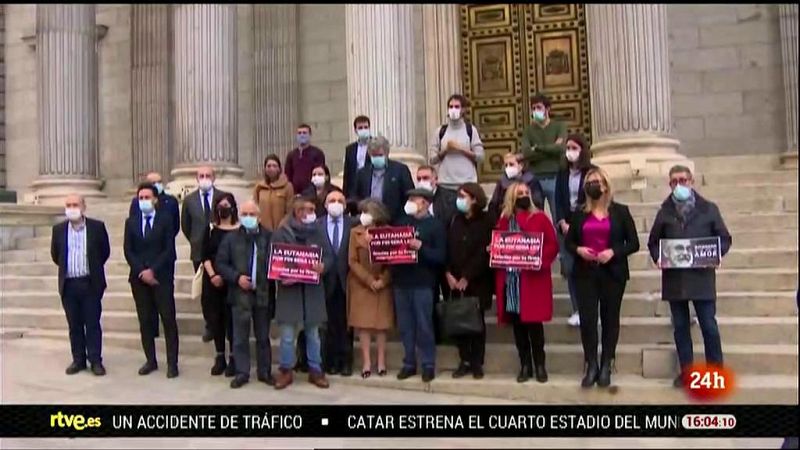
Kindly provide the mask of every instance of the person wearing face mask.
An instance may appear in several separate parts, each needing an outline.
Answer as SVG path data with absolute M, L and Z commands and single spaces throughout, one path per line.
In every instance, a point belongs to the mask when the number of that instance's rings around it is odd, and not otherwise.
M 431 165 L 438 166 L 440 186 L 445 189 L 455 192 L 461 184 L 468 182 L 477 182 L 477 167 L 484 159 L 484 147 L 476 127 L 465 119 L 465 111 L 468 106 L 467 98 L 459 94 L 454 94 L 448 99 L 447 122 L 433 132 L 429 150 L 429 161 Z
M 286 176 L 293 187 L 295 193 L 300 193 L 304 192 L 311 182 L 311 174 L 314 167 L 325 165 L 326 161 L 324 152 L 319 148 L 310 144 L 312 132 L 310 125 L 302 124 L 297 127 L 296 134 L 296 138 L 298 146 L 288 153 L 284 166 Z
M 503 208 L 494 230 L 502 231 L 543 233 L 540 270 L 495 269 L 495 283 L 496 305 L 498 324 L 512 324 L 514 337 L 520 360 L 520 370 L 516 381 L 520 383 L 525 382 L 535 375 L 538 382 L 543 383 L 549 379 L 545 366 L 545 342 L 543 322 L 549 322 L 552 318 L 553 307 L 551 265 L 557 254 L 558 248 L 554 229 L 548 217 L 532 203 L 530 189 L 526 184 L 517 182 L 509 186 L 504 199 Z
M 370 127 L 370 119 L 366 116 L 360 115 L 354 119 L 353 126 L 358 140 L 347 145 L 345 150 L 342 188 L 347 199 L 351 199 L 355 198 L 357 172 L 365 166 L 370 164 L 370 160 L 367 149 L 368 143 L 371 136 Z
M 662 269 L 662 299 L 669 302 L 676 346 L 681 372 L 674 380 L 675 387 L 682 387 L 687 381 L 685 370 L 694 360 L 689 311 L 689 301 L 693 303 L 703 338 L 706 362 L 715 365 L 723 365 L 723 356 L 720 335 L 716 318 L 716 288 L 714 268 L 693 268 L 689 269 Z M 688 167 L 677 165 L 669 170 L 669 182 L 672 192 L 662 204 L 653 222 L 648 241 L 648 249 L 654 262 L 660 266 L 659 239 L 682 239 L 719 237 L 721 246 L 721 258 L 726 255 L 732 244 L 732 239 L 717 205 L 701 196 L 693 189 L 693 175 Z
M 280 368 L 275 381 L 275 389 L 284 389 L 293 382 L 293 369 L 295 361 L 295 336 L 298 325 L 302 324 L 306 338 L 306 350 L 309 375 L 308 381 L 320 388 L 328 388 L 329 384 L 322 369 L 321 346 L 319 328 L 327 319 L 325 280 L 333 264 L 334 254 L 324 249 L 327 236 L 321 232 L 316 222 L 314 199 L 298 197 L 293 200 L 291 213 L 273 235 L 272 243 L 282 243 L 307 246 L 316 246 L 321 248 L 322 262 L 315 265 L 312 269 L 321 275 L 319 284 L 305 284 L 288 281 L 277 282 L 276 305 L 275 317 L 280 329 Z
M 591 164 L 591 156 L 589 148 L 583 136 L 579 134 L 572 134 L 567 137 L 566 148 L 556 180 L 556 210 L 555 223 L 560 246 L 561 272 L 567 281 L 572 310 L 572 314 L 568 320 L 568 324 L 575 327 L 580 326 L 580 321 L 574 277 L 572 275 L 574 260 L 564 246 L 564 239 L 569 229 L 573 213 L 582 207 L 586 199 L 585 191 L 583 187 L 586 173 L 591 169 L 597 167 Z
M 287 178 L 282 172 L 282 168 L 279 156 L 272 154 L 266 157 L 264 161 L 264 179 L 256 184 L 253 194 L 253 200 L 259 205 L 261 226 L 271 231 L 275 231 L 290 209 L 291 202 L 294 197 L 295 192 L 291 184 Z
M 374 198 L 383 203 L 387 208 L 390 214 L 390 224 L 401 218 L 408 191 L 415 188 L 409 168 L 403 163 L 389 159 L 390 143 L 384 136 L 377 136 L 370 139 L 368 146 L 368 152 L 371 163 L 358 170 L 355 200 L 359 201 L 368 198 Z
M 226 283 L 215 263 L 221 243 L 227 235 L 237 232 L 240 227 L 237 205 L 233 194 L 225 194 L 213 205 L 212 224 L 204 237 L 203 246 L 203 285 L 201 301 L 202 308 L 207 312 L 216 352 L 214 364 L 211 370 L 211 375 L 216 376 L 223 374 L 228 377 L 235 376 L 235 364 L 233 352 L 233 337 L 231 308 L 227 301 L 229 287 Z M 225 355 L 225 342 L 226 336 L 228 340 L 230 360 L 226 362 Z
M 160 209 L 170 213 L 172 217 L 172 222 L 174 229 L 176 237 L 180 230 L 180 225 L 179 202 L 175 197 L 165 192 L 161 175 L 157 172 L 149 172 L 145 178 L 145 182 L 152 184 L 158 190 L 158 201 Z M 138 204 L 138 199 L 134 196 L 131 201 L 129 212 L 129 216 L 138 216 L 140 212 Z
M 442 222 L 430 216 L 429 209 L 433 199 L 433 193 L 426 189 L 413 189 L 407 193 L 408 199 L 404 207 L 405 215 L 397 220 L 396 226 L 409 226 L 414 228 L 416 238 L 411 241 L 410 248 L 417 251 L 417 262 L 413 264 L 392 265 L 392 281 L 394 288 L 394 296 L 398 325 L 404 350 L 403 367 L 396 377 L 401 380 L 417 374 L 417 362 L 416 353 L 419 348 L 423 382 L 429 382 L 435 378 L 435 362 L 436 350 L 433 323 L 434 300 L 433 291 L 446 260 L 446 231 Z
M 169 214 L 163 214 L 157 209 L 158 200 L 156 187 L 145 183 L 138 186 L 137 193 L 141 214 L 137 217 L 129 217 L 125 223 L 123 250 L 125 258 L 130 268 L 129 279 L 138 317 L 142 344 L 146 359 L 145 363 L 139 370 L 139 375 L 146 375 L 158 369 L 154 340 L 155 332 L 152 327 L 152 310 L 157 310 L 164 328 L 168 367 L 167 378 L 178 377 L 178 348 L 179 344 L 174 295 L 174 275 L 176 256 L 175 239 Z
M 556 175 L 559 169 L 560 161 L 564 154 L 567 135 L 567 128 L 566 123 L 551 118 L 551 101 L 546 95 L 538 94 L 531 99 L 531 122 L 525 129 L 522 136 L 521 149 L 518 159 L 526 163 L 528 168 L 536 175 L 540 182 L 547 200 L 551 218 L 556 218 L 555 195 Z
M 365 379 L 372 375 L 372 360 L 370 354 L 371 339 L 374 335 L 377 346 L 376 358 L 378 376 L 387 375 L 385 354 L 386 350 L 387 332 L 394 324 L 394 308 L 391 281 L 391 274 L 389 266 L 380 264 L 373 264 L 370 257 L 369 241 L 370 243 L 369 229 L 386 226 L 389 222 L 389 214 L 384 205 L 374 199 L 364 199 L 359 205 L 359 225 L 352 228 L 349 242 L 348 253 L 349 274 L 347 280 L 348 325 L 357 330 L 362 357 L 362 366 L 361 377 Z
M 516 155 L 512 153 L 506 153 L 504 157 L 504 171 L 501 177 L 497 182 L 491 199 L 489 203 L 488 211 L 495 221 L 498 220 L 501 214 L 506 193 L 508 188 L 515 183 L 523 183 L 528 186 L 532 195 L 532 201 L 535 207 L 540 210 L 544 210 L 544 193 L 538 179 L 529 171 L 524 169 L 523 165 L 518 160 Z
M 316 198 L 316 208 L 315 213 L 319 218 L 327 213 L 326 206 L 326 199 L 328 194 L 333 191 L 342 191 L 339 187 L 330 182 L 331 175 L 330 170 L 327 165 L 321 165 L 313 168 L 311 178 L 311 183 L 302 194 L 305 197 Z
M 51 240 L 51 259 L 58 267 L 58 289 L 68 324 L 72 361 L 66 370 L 66 375 L 73 375 L 87 368 L 87 359 L 91 366 L 92 373 L 98 377 L 107 374 L 102 361 L 102 330 L 100 322 L 102 309 L 101 304 L 106 285 L 104 266 L 110 255 L 110 244 L 105 224 L 101 221 L 89 218 L 85 214 L 86 208 L 85 199 L 76 193 L 65 197 L 65 215 L 67 220 L 53 226 Z
M 489 245 L 494 222 L 491 216 L 484 211 L 487 201 L 483 188 L 478 183 L 466 183 L 460 187 L 456 201 L 458 211 L 449 225 L 447 236 L 447 258 L 445 275 L 447 296 L 457 301 L 460 295 L 478 297 L 483 311 L 487 310 L 491 305 L 493 283 L 491 270 L 489 266 L 489 255 L 485 248 Z M 455 339 L 459 351 L 460 363 L 456 371 L 452 374 L 453 378 L 459 378 L 471 373 L 476 380 L 482 378 L 485 349 L 486 333 L 484 322 L 482 333 L 472 336 L 459 337 Z
M 346 202 L 345 196 L 337 187 L 327 194 L 325 205 L 326 214 L 321 215 L 317 222 L 318 232 L 325 237 L 322 252 L 332 255 L 331 264 L 324 278 L 324 283 L 326 303 L 327 321 L 323 343 L 323 365 L 327 373 L 333 375 L 352 376 L 353 338 L 352 332 L 348 330 L 347 317 L 346 282 L 349 270 L 347 253 L 352 225 L 350 217 L 345 214 Z
M 639 250 L 639 242 L 634 220 L 627 206 L 614 201 L 608 175 L 601 168 L 593 168 L 586 173 L 584 187 L 586 198 L 585 205 L 573 212 L 565 243 L 566 249 L 573 255 L 574 261 L 573 271 L 580 318 L 581 340 L 583 345 L 585 368 L 581 386 L 587 389 L 595 384 L 603 388 L 610 385 L 619 333 L 621 303 L 629 276 L 628 257 Z M 598 344 L 598 304 L 602 331 L 602 355 L 598 366 L 597 350 Z
M 257 380 L 272 386 L 274 382 L 271 371 L 270 319 L 268 310 L 270 302 L 270 290 L 268 286 L 267 272 L 271 239 L 274 235 L 259 224 L 259 212 L 257 204 L 252 201 L 246 201 L 241 208 L 241 227 L 229 231 L 220 244 L 213 266 L 217 269 L 217 274 L 228 287 L 228 301 L 231 305 L 233 345 L 235 376 L 229 387 L 236 389 L 249 382 L 250 372 L 250 330 L 252 325 L 256 342 Z

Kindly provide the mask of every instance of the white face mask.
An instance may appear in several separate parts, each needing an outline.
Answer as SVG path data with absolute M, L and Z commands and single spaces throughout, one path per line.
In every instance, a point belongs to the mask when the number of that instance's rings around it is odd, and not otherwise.
M 576 162 L 578 159 L 580 155 L 580 151 L 571 150 L 567 150 L 565 155 L 567 160 L 570 162 Z
M 316 214 L 314 213 L 309 213 L 311 214 L 307 214 L 302 220 L 303 223 L 306 224 L 310 224 L 316 221 Z
M 415 216 L 418 212 L 419 208 L 417 204 L 417 203 L 411 201 L 407 201 L 404 207 L 404 211 L 407 215 L 411 216 Z
M 506 176 L 510 179 L 516 178 L 519 174 L 521 169 L 517 166 L 509 166 L 505 168 L 505 172 Z
M 319 188 L 325 184 L 325 176 L 312 176 L 311 181 L 314 186 Z
M 361 213 L 359 217 L 360 224 L 361 223 L 364 227 L 369 226 L 373 224 L 373 217 L 368 213 Z
M 427 191 L 434 191 L 433 186 L 431 181 L 427 180 L 422 180 L 424 181 L 419 181 L 417 184 L 417 188 L 429 190 Z
M 65 208 L 65 215 L 69 221 L 73 221 L 74 222 L 79 220 L 82 216 L 82 212 L 81 212 L 80 208 Z
M 202 178 L 204 179 L 199 180 L 198 185 L 201 191 L 206 192 L 210 190 L 213 186 L 213 182 L 211 179 L 207 178 Z
M 461 117 L 461 109 L 459 108 L 449 108 L 448 111 L 448 116 L 450 120 L 455 121 L 459 120 Z
M 341 217 L 344 211 L 344 205 L 340 203 L 336 202 L 332 202 L 334 203 L 329 203 L 327 206 L 327 210 L 330 216 L 334 217 L 335 218 Z

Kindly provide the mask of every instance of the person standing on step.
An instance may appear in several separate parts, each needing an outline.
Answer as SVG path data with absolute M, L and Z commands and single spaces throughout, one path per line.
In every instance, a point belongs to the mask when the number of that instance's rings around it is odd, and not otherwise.
M 458 93 L 449 97 L 447 104 L 447 123 L 436 129 L 432 137 L 428 155 L 430 164 L 438 167 L 440 187 L 448 190 L 453 194 L 464 182 L 477 182 L 477 166 L 484 160 L 484 147 L 477 129 L 474 125 L 465 119 L 466 110 L 469 106 L 466 98 Z
M 256 343 L 257 379 L 268 385 L 273 385 L 274 381 L 271 372 L 270 318 L 268 309 L 270 304 L 267 274 L 271 238 L 273 234 L 259 224 L 260 211 L 255 201 L 246 201 L 241 208 L 241 227 L 237 230 L 230 231 L 220 245 L 215 262 L 220 275 L 229 287 L 228 296 L 232 312 L 234 358 L 236 375 L 230 384 L 231 388 L 239 388 L 250 381 L 250 330 L 252 322 Z
M 271 154 L 264 159 L 264 179 L 256 184 L 253 194 L 253 199 L 259 206 L 260 212 L 260 225 L 267 230 L 274 232 L 290 210 L 290 206 L 295 194 L 294 188 L 282 170 L 281 161 L 277 155 Z
M 574 260 L 573 255 L 567 251 L 564 245 L 564 240 L 569 230 L 573 214 L 585 204 L 586 196 L 583 186 L 586 174 L 590 169 L 596 167 L 591 162 L 591 152 L 583 136 L 579 134 L 572 134 L 567 137 L 566 148 L 561 168 L 556 176 L 556 210 L 555 223 L 560 246 L 561 272 L 567 282 L 572 311 L 568 324 L 575 327 L 580 326 L 580 317 L 578 309 L 575 281 L 573 274 Z
M 369 140 L 371 136 L 370 127 L 370 119 L 366 116 L 360 115 L 354 119 L 353 126 L 358 140 L 347 145 L 345 151 L 343 176 L 342 187 L 345 195 L 350 203 L 356 196 L 356 184 L 357 172 L 365 166 L 370 164 L 370 160 L 367 149 Z
M 328 194 L 334 190 L 341 191 L 340 187 L 331 183 L 331 172 L 327 165 L 323 164 L 313 168 L 311 178 L 311 183 L 301 195 L 307 197 L 316 199 L 315 203 L 316 207 L 315 213 L 319 218 L 327 213 L 326 206 L 326 199 Z
M 708 364 L 723 365 L 723 355 L 719 330 L 716 318 L 716 285 L 715 268 L 685 268 L 681 269 L 662 269 L 662 299 L 669 302 L 676 345 L 681 372 L 674 380 L 674 386 L 681 387 L 684 383 L 685 370 L 694 360 L 689 310 L 689 301 L 693 303 L 704 341 L 705 358 Z M 661 267 L 659 245 L 660 239 L 682 239 L 719 237 L 721 246 L 721 258 L 731 249 L 732 239 L 717 205 L 701 196 L 694 190 L 692 171 L 687 166 L 677 165 L 669 170 L 669 183 L 672 193 L 662 204 L 653 222 L 648 241 L 648 248 L 653 261 Z
M 420 362 L 423 382 L 431 382 L 435 377 L 435 366 L 436 348 L 433 327 L 433 291 L 446 260 L 446 231 L 444 225 L 430 215 L 429 208 L 433 200 L 433 192 L 427 189 L 413 189 L 407 192 L 408 200 L 404 207 L 405 215 L 397 221 L 396 226 L 409 226 L 414 228 L 416 237 L 408 246 L 417 252 L 417 263 L 392 266 L 392 279 L 397 319 L 404 350 L 403 366 L 397 377 L 400 381 L 417 374 L 417 347 L 420 352 Z
M 389 159 L 390 145 L 389 141 L 383 136 L 377 136 L 370 139 L 368 146 L 368 152 L 371 164 L 365 166 L 357 172 L 355 200 L 360 201 L 367 198 L 373 198 L 379 200 L 387 207 L 391 217 L 390 224 L 402 217 L 403 207 L 407 199 L 407 192 L 415 187 L 409 168 L 401 162 Z
M 179 343 L 174 294 L 174 275 L 176 256 L 174 231 L 172 227 L 170 215 L 161 213 L 157 207 L 158 200 L 157 189 L 150 184 L 140 184 L 137 190 L 141 214 L 137 217 L 130 217 L 125 221 L 124 240 L 124 256 L 130 267 L 129 280 L 136 307 L 143 349 L 147 360 L 139 370 L 139 375 L 146 375 L 158 369 L 156 357 L 154 334 L 152 326 L 152 310 L 157 310 L 164 328 L 168 367 L 167 378 L 178 377 L 178 359 Z
M 295 361 L 295 339 L 297 326 L 302 324 L 306 338 L 307 356 L 309 376 L 309 382 L 321 388 L 329 388 L 329 383 L 322 368 L 319 328 L 327 319 L 324 281 L 332 265 L 333 254 L 322 250 L 322 261 L 311 269 L 321 275 L 319 284 L 307 284 L 288 281 L 278 281 L 277 288 L 275 317 L 280 329 L 280 367 L 275 382 L 275 389 L 284 389 L 293 382 L 293 369 Z M 273 235 L 272 242 L 324 248 L 326 237 L 317 227 L 314 199 L 298 197 L 293 200 L 291 214 Z
M 198 188 L 184 197 L 181 213 L 181 228 L 184 235 L 190 244 L 190 258 L 192 262 L 195 273 L 202 262 L 202 243 L 210 224 L 212 213 L 212 207 L 226 192 L 215 188 L 215 173 L 213 167 L 204 166 L 197 169 L 196 177 Z M 205 325 L 205 330 L 202 338 L 203 342 L 209 342 L 214 339 L 209 324 L 209 313 L 204 307 L 203 314 Z
M 240 227 L 237 204 L 232 194 L 226 193 L 213 205 L 212 222 L 213 226 L 208 230 L 203 241 L 203 284 L 201 301 L 204 309 L 209 311 L 211 331 L 213 335 L 216 353 L 215 361 L 210 374 L 215 376 L 223 374 L 228 377 L 235 376 L 235 364 L 233 344 L 233 330 L 231 306 L 228 300 L 228 291 L 233 288 L 236 284 L 228 285 L 215 263 L 221 243 L 227 235 L 238 232 Z M 225 358 L 225 342 L 227 336 L 229 347 L 229 362 Z
M 608 175 L 601 168 L 592 168 L 586 173 L 583 187 L 586 198 L 584 205 L 572 213 L 568 234 L 565 239 L 565 247 L 574 259 L 573 273 L 580 317 L 581 340 L 583 345 L 585 368 L 581 386 L 587 389 L 596 383 L 602 388 L 610 385 L 619 333 L 621 305 L 629 274 L 628 257 L 639 250 L 639 241 L 634 221 L 627 206 L 614 201 Z M 602 328 L 602 356 L 598 367 L 597 351 L 598 343 L 598 303 Z
M 352 375 L 353 351 L 353 336 L 352 331 L 348 329 L 346 287 L 349 270 L 348 261 L 348 253 L 350 234 L 352 226 L 350 216 L 345 214 L 346 202 L 344 194 L 337 187 L 328 193 L 325 202 L 326 213 L 317 220 L 318 232 L 328 238 L 323 241 L 322 252 L 331 255 L 331 264 L 323 280 L 325 290 L 327 321 L 323 352 L 323 360 L 326 372 L 331 375 L 340 374 L 347 377 Z
M 295 193 L 302 193 L 311 183 L 312 170 L 316 167 L 325 165 L 326 161 L 324 152 L 319 148 L 310 144 L 312 133 L 311 126 L 306 124 L 302 124 L 297 127 L 296 134 L 296 138 L 298 146 L 288 153 L 284 166 L 285 173 L 289 181 L 292 185 Z
M 558 246 L 553 225 L 544 213 L 536 209 L 531 199 L 531 191 L 527 184 L 515 183 L 508 187 L 500 217 L 494 230 L 502 231 L 543 233 L 540 270 L 495 269 L 495 289 L 498 324 L 512 323 L 521 367 L 516 381 L 522 383 L 534 376 L 534 366 L 536 380 L 544 384 L 548 378 L 545 366 L 545 342 L 543 322 L 552 321 L 553 303 L 551 265 L 558 252 Z
M 69 329 L 69 336 L 72 355 L 72 362 L 66 370 L 66 375 L 72 375 L 86 369 L 88 359 L 93 374 L 99 376 L 107 374 L 102 362 L 102 330 L 100 322 L 102 310 L 102 300 L 106 285 L 104 266 L 110 255 L 110 244 L 105 224 L 101 221 L 86 217 L 86 204 L 83 196 L 72 194 L 65 197 L 65 215 L 67 220 L 53 226 L 51 240 L 51 259 L 58 267 L 58 286 Z
M 513 153 L 506 153 L 504 156 L 504 171 L 500 178 L 497 182 L 488 206 L 488 211 L 494 221 L 498 220 L 501 214 L 507 189 L 513 184 L 520 182 L 525 184 L 529 187 L 533 204 L 538 209 L 543 211 L 545 206 L 544 199 L 544 193 L 541 185 L 533 173 L 525 169 L 523 164 L 517 159 L 517 155 Z

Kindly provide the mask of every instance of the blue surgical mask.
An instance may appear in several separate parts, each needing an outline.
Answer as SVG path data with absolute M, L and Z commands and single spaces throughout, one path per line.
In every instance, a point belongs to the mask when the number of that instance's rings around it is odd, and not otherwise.
M 692 189 L 686 186 L 678 184 L 673 190 L 672 194 L 676 201 L 680 202 L 684 202 L 688 200 L 692 195 Z
M 307 145 L 310 141 L 310 135 L 303 133 L 299 134 L 297 134 L 296 137 L 298 144 L 303 145 Z
M 164 189 L 162 183 L 158 182 L 159 183 L 154 183 L 153 185 L 157 190 L 158 194 L 160 195 L 163 193 Z
M 370 138 L 370 130 L 368 129 L 358 129 L 357 132 L 358 140 L 362 142 L 363 142 Z
M 153 203 L 152 200 L 148 199 L 140 199 L 139 202 L 139 208 L 142 213 L 146 214 L 150 214 L 154 209 Z
M 244 228 L 248 230 L 252 230 L 256 229 L 258 225 L 258 221 L 257 217 L 253 216 L 243 216 L 241 219 L 241 223 Z
M 460 197 L 456 199 L 456 206 L 459 211 L 463 213 L 467 213 L 469 210 L 469 206 L 468 202 L 466 198 L 464 198 Z
M 385 168 L 386 164 L 386 157 L 384 156 L 370 156 L 370 160 L 373 167 L 377 169 L 381 169 Z
M 545 113 L 544 111 L 536 110 L 537 111 L 533 111 L 532 116 L 533 119 L 538 122 L 541 122 L 545 120 Z

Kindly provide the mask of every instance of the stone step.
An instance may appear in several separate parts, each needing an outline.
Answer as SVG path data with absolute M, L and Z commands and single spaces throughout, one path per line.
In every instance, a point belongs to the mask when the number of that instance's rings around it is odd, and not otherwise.
M 722 317 L 791 317 L 796 313 L 795 292 L 791 291 L 745 293 L 739 292 L 722 292 L 718 294 L 717 305 L 717 316 Z M 621 317 L 670 317 L 669 304 L 660 300 L 660 294 L 627 293 L 623 299 Z M 14 291 L 4 290 L 0 305 L 9 308 L 59 308 L 62 302 L 55 290 L 39 291 Z M 103 311 L 135 311 L 135 305 L 130 291 L 107 292 L 103 295 Z M 178 293 L 175 297 L 177 311 L 183 313 L 202 313 L 200 302 L 192 300 L 188 294 Z M 555 294 L 554 299 L 554 317 L 566 317 L 573 313 L 568 294 Z M 492 317 L 495 312 L 489 311 L 486 316 Z
M 738 213 L 726 215 L 723 218 L 730 232 L 735 236 L 742 231 L 762 231 L 785 230 L 798 230 L 798 215 L 795 211 L 791 213 Z M 655 215 L 635 217 L 636 221 L 637 230 L 642 231 L 649 231 L 655 219 Z
M 722 172 L 702 174 L 702 181 L 701 186 L 709 186 L 720 185 L 737 186 L 742 184 L 765 183 L 790 183 L 798 181 L 798 170 L 774 170 L 772 171 L 750 171 L 736 174 Z
M 798 368 L 798 352 L 796 346 L 784 345 L 731 345 L 723 347 L 726 364 L 739 374 L 780 375 L 796 375 Z M 647 374 L 648 378 L 668 378 L 674 375 L 677 369 L 645 356 L 650 351 L 660 351 L 675 360 L 674 350 L 671 345 L 652 345 L 646 346 L 621 344 L 617 347 L 615 365 L 617 376 Z M 547 371 L 554 374 L 571 374 L 577 383 L 583 368 L 583 352 L 580 345 L 546 344 Z M 488 343 L 484 367 L 486 373 L 516 375 L 519 367 L 519 359 L 515 346 L 511 343 L 494 344 Z M 201 342 L 200 335 L 180 334 L 180 354 L 185 355 L 213 357 L 213 344 Z M 104 347 L 142 348 L 138 332 L 103 332 Z M 438 371 L 454 370 L 459 362 L 457 349 L 451 345 L 438 345 L 436 360 Z M 386 356 L 387 370 L 398 371 L 402 364 L 403 350 L 400 342 L 388 342 Z M 60 336 L 50 330 L 44 335 L 38 330 L 24 331 L 25 335 L 39 336 L 64 340 L 66 350 L 69 346 L 65 329 Z M 162 338 L 157 338 L 157 357 L 163 361 L 165 353 Z M 277 360 L 279 340 L 272 338 L 273 361 Z M 354 367 L 361 367 L 360 351 L 355 350 Z M 31 329 L 5 322 L 4 329 Z M 663 371 L 659 377 L 650 377 L 654 370 Z M 694 349 L 698 356 L 704 352 L 701 345 Z M 254 342 L 251 337 L 251 355 L 255 353 Z
M 797 196 L 785 198 L 781 197 L 776 197 L 760 199 L 746 199 L 742 200 L 724 199 L 715 202 L 718 206 L 724 218 L 730 215 L 738 213 L 776 213 L 797 212 L 798 201 Z M 659 202 L 637 203 L 630 203 L 629 205 L 632 215 L 637 216 L 642 216 L 654 218 L 662 203 L 660 200 Z
M 696 174 L 708 174 L 713 173 L 736 174 L 758 172 L 766 172 L 777 171 L 779 167 L 779 155 L 777 154 L 743 155 L 735 155 L 700 157 L 692 157 Z
M 790 183 L 761 183 L 737 184 L 735 188 L 737 200 L 757 201 L 770 198 L 780 198 L 789 199 L 797 197 L 798 184 L 796 180 Z M 615 199 L 623 203 L 656 202 L 661 202 L 669 196 L 670 192 L 669 186 L 659 186 L 635 191 L 625 191 L 615 195 Z M 697 191 L 704 197 L 713 201 L 728 198 L 732 192 L 732 185 L 717 184 L 706 186 L 696 186 Z
M 797 345 L 797 317 L 718 317 L 720 332 L 726 344 Z M 620 343 L 641 345 L 668 344 L 673 343 L 672 328 L 669 317 L 621 317 L 620 328 Z M 66 321 L 62 308 L 34 308 L 30 307 L 18 308 L 3 306 L 2 311 L 4 326 L 52 329 L 66 329 Z M 551 322 L 545 324 L 546 341 L 556 344 L 577 344 L 581 343 L 579 330 L 566 324 L 566 317 L 557 317 Z M 102 316 L 103 327 L 111 331 L 135 332 L 139 330 L 139 324 L 135 311 L 105 311 Z M 201 334 L 206 326 L 201 313 L 180 312 L 177 316 L 179 331 L 188 334 Z M 498 343 L 514 343 L 511 326 L 496 326 L 496 317 L 487 317 L 487 342 Z M 696 330 L 693 337 L 696 343 L 703 342 L 700 333 Z M 395 330 L 392 334 L 393 339 L 397 338 Z M 275 328 L 272 333 L 277 337 Z

